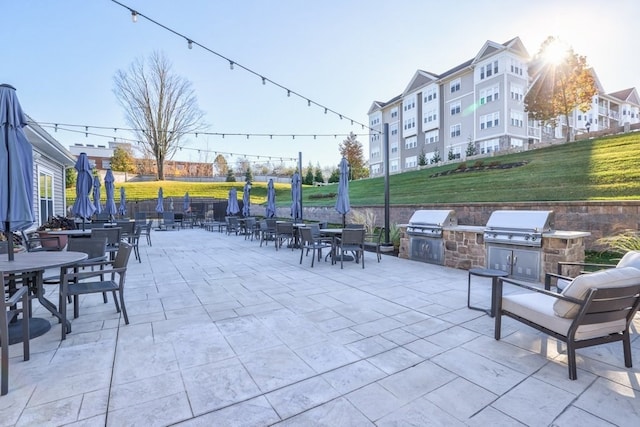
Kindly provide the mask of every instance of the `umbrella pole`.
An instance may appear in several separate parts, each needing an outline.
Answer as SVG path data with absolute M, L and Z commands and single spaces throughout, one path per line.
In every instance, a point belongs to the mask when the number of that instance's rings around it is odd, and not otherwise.
M 13 242 L 13 236 L 10 229 L 10 220 L 9 216 L 11 204 L 11 164 L 9 156 L 10 151 L 9 148 L 9 117 L 9 113 L 7 109 L 7 119 L 5 129 L 5 141 L 7 153 L 7 208 L 5 226 L 5 236 L 7 240 L 8 254 L 8 261 L 14 261 Z

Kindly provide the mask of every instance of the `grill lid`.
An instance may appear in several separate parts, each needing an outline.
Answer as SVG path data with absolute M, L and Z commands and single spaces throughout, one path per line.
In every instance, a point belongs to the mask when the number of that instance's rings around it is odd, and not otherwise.
M 409 226 L 421 226 L 439 228 L 446 226 L 455 226 L 458 224 L 456 215 L 454 210 L 416 210 L 409 220 Z
M 516 210 L 499 210 L 492 213 L 486 225 L 486 230 L 520 230 L 531 231 L 537 233 L 542 233 L 552 230 L 554 226 L 554 218 L 553 211 L 538 211 Z

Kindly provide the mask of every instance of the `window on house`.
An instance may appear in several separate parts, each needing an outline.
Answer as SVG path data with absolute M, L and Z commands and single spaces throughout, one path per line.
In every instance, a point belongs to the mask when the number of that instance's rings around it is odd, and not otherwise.
M 511 111 L 510 114 L 511 121 L 511 125 L 515 127 L 523 127 L 523 113 L 515 111 Z
M 405 141 L 405 149 L 409 149 L 416 148 L 417 146 L 417 137 L 413 136 L 415 137 L 407 138 Z
M 461 124 L 457 124 L 450 127 L 450 134 L 452 138 L 460 136 L 461 132 Z
M 461 110 L 461 104 L 460 102 L 456 102 L 456 103 L 451 104 L 450 109 L 451 115 L 459 114 Z
M 46 223 L 50 216 L 54 216 L 53 205 L 53 175 L 43 171 L 39 171 L 39 191 L 40 213 L 40 224 Z
M 461 81 L 460 79 L 456 79 L 450 83 L 450 92 L 453 93 L 454 93 L 460 90 Z
M 405 168 L 412 168 L 417 166 L 417 156 L 410 156 L 412 157 L 407 157 L 405 160 Z
M 427 132 L 425 134 L 425 143 L 428 144 L 435 143 L 439 141 L 439 133 L 438 129 L 433 131 Z

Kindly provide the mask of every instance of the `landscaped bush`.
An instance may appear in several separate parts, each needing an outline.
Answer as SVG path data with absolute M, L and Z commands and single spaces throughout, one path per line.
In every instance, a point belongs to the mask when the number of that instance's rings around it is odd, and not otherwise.
M 467 169 L 467 165 L 466 162 L 461 162 L 457 167 L 456 169 L 460 170 L 464 170 Z
M 478 168 L 479 168 L 483 167 L 484 163 L 484 161 L 482 160 L 476 160 L 474 163 L 473 167 Z
M 335 198 L 337 194 L 335 193 L 320 193 L 318 194 L 313 194 L 309 196 L 309 199 L 320 199 L 331 198 Z

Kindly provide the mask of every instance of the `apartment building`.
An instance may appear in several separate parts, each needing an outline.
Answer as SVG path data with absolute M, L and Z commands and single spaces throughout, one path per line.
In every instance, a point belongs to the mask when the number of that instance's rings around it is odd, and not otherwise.
M 415 169 L 423 162 L 434 163 L 438 160 L 465 159 L 469 145 L 473 146 L 477 154 L 487 154 L 513 148 L 526 149 L 544 139 L 562 138 L 566 133 L 566 120 L 562 119 L 556 128 L 544 127 L 529 119 L 523 102 L 529 86 L 528 64 L 530 57 L 520 39 L 517 37 L 501 44 L 488 40 L 474 57 L 440 74 L 418 70 L 402 93 L 386 102 L 374 101 L 368 112 L 370 124 L 370 177 L 384 175 L 383 124 L 389 123 L 389 173 L 398 173 Z M 628 89 L 607 94 L 593 71 L 599 93 L 594 97 L 591 109 L 585 113 L 576 110 L 569 118 L 571 132 L 588 132 L 640 122 L 640 98 L 635 88 Z
M 606 92 L 595 71 L 590 69 L 596 84 L 597 92 L 592 100 L 590 109 L 585 112 L 576 109 L 569 116 L 570 132 L 577 134 L 601 131 L 607 129 L 618 128 L 640 123 L 640 97 L 635 87 L 610 93 Z M 562 138 L 566 135 L 566 118 L 560 117 L 558 126 L 553 130 L 548 126 L 543 129 L 543 137 Z

